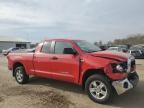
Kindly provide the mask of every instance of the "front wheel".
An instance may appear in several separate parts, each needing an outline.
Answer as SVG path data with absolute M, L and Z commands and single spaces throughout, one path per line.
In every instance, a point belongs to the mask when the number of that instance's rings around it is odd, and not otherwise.
M 91 99 L 96 102 L 100 103 L 104 103 L 109 101 L 111 99 L 112 95 L 112 88 L 109 81 L 108 80 L 105 76 L 99 75 L 93 75 L 89 77 L 86 81 L 85 85 L 85 89 L 87 93 L 90 98 Z
M 20 84 L 24 84 L 28 82 L 29 78 L 29 76 L 27 75 L 23 66 L 19 66 L 17 67 L 16 67 L 14 71 L 15 75 L 15 77 L 16 81 Z

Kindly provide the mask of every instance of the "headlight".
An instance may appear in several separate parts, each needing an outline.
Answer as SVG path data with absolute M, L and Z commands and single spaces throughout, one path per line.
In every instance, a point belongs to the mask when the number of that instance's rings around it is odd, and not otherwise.
M 117 71 L 122 72 L 123 72 L 124 69 L 123 68 L 121 65 L 117 65 L 116 68 Z
M 112 66 L 113 72 L 117 73 L 118 72 L 124 72 L 124 68 L 119 64 L 112 64 Z

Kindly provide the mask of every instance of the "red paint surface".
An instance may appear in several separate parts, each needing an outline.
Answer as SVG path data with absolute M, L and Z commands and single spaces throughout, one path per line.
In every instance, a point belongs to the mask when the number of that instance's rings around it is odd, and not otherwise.
M 11 53 L 7 56 L 8 60 L 8 67 L 11 71 L 12 70 L 15 63 L 19 63 L 23 64 L 28 75 L 32 75 L 49 78 L 75 83 L 81 85 L 82 83 L 83 77 L 87 70 L 94 69 L 101 69 L 104 74 L 112 80 L 119 80 L 124 78 L 128 76 L 127 75 L 126 73 L 116 73 L 112 72 L 111 63 L 117 63 L 119 62 L 113 59 L 116 59 L 122 62 L 123 61 L 127 61 L 127 56 L 123 54 L 118 53 L 114 53 L 105 51 L 101 51 L 93 53 L 87 53 L 82 51 L 72 40 L 60 39 L 54 39 L 51 41 L 64 41 L 69 42 L 78 53 L 77 55 L 73 55 L 67 54 L 69 55 L 61 54 L 49 54 L 43 53 L 42 54 L 41 49 L 43 45 L 43 42 L 40 43 L 36 48 L 36 49 L 35 53 Z M 53 60 L 52 58 L 54 57 L 58 58 L 57 60 Z M 82 60 L 85 62 L 80 62 Z M 107 59 L 107 58 L 111 58 L 112 59 Z M 48 41 L 50 40 L 45 40 Z

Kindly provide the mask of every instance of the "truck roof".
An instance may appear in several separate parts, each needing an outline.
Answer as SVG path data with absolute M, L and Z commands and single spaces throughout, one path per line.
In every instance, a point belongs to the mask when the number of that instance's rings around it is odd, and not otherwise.
M 81 40 L 79 39 L 45 39 L 44 41 L 56 40 L 65 41 L 70 41 Z

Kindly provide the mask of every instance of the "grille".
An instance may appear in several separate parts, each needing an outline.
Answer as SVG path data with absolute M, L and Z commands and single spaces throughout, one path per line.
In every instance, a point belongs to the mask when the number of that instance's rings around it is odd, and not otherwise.
M 129 66 L 127 61 L 126 62 L 123 62 L 120 64 L 124 68 L 125 72 L 129 72 L 132 71 L 132 70 L 135 67 L 136 64 L 135 64 L 135 60 L 131 60 L 130 65 Z M 130 67 L 129 67 L 130 66 Z
M 134 59 L 132 62 L 131 60 L 131 68 L 133 68 L 136 64 Z

